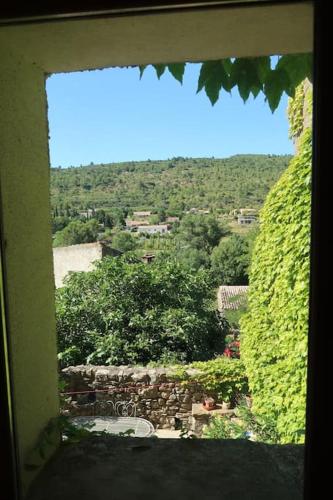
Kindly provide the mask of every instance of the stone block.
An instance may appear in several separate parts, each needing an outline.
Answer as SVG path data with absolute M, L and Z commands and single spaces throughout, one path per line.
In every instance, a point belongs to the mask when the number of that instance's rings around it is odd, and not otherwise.
M 154 399 L 158 397 L 158 389 L 155 387 L 148 387 L 146 388 L 141 388 L 139 391 L 139 395 L 142 397 L 140 398 L 150 399 Z
M 164 399 L 168 399 L 171 393 L 171 391 L 163 391 L 165 392 L 161 392 L 161 397 Z

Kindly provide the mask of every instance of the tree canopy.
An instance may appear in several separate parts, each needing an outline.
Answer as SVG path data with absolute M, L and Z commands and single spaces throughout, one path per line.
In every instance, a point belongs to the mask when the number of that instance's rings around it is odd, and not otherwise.
M 229 238 L 221 240 L 218 246 L 214 248 L 211 257 L 212 267 L 212 271 L 216 277 L 217 283 L 225 285 L 248 285 L 248 269 L 250 262 L 250 247 L 245 237 L 235 234 Z
M 216 311 L 212 309 L 211 302 L 214 292 L 209 275 L 203 270 L 192 273 L 185 270 L 176 261 L 158 262 L 147 265 L 128 256 L 114 258 L 108 257 L 96 263 L 96 269 L 90 272 L 72 273 L 68 278 L 64 287 L 57 290 L 56 299 L 57 328 L 60 359 L 63 365 L 91 362 L 97 364 L 145 364 L 151 361 L 165 361 L 170 360 L 180 362 L 210 359 L 217 353 L 223 353 L 223 323 Z
M 65 246 L 78 244 L 83 243 L 88 243 L 97 241 L 98 231 L 98 223 L 95 219 L 91 219 L 90 221 L 84 222 L 77 220 L 71 221 L 65 228 L 61 230 L 56 233 L 53 245 L 56 246 Z

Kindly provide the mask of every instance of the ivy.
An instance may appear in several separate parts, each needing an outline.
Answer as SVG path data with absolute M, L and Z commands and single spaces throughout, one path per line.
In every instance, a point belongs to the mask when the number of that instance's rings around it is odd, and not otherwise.
M 250 284 L 248 298 L 248 312 L 240 319 L 241 329 L 242 359 L 245 363 L 251 393 L 253 397 L 253 412 L 258 415 L 264 415 L 276 421 L 276 429 L 281 443 L 304 442 L 306 391 L 306 376 L 309 288 L 310 216 L 311 204 L 310 200 L 311 158 L 312 149 L 311 140 L 311 129 L 307 128 L 301 134 L 298 152 L 269 194 L 260 215 L 260 231 L 255 244 L 250 274 Z M 304 95 L 303 89 L 297 89 L 290 109 L 298 110 L 296 114 L 296 124 L 292 122 L 293 133 L 300 133 L 302 127 L 299 116 L 300 110 L 303 117 Z
M 235 403 L 237 399 L 240 395 L 245 395 L 249 393 L 248 383 L 244 363 L 239 359 L 232 359 L 222 356 L 211 360 L 203 362 L 196 362 L 186 365 L 176 367 L 174 371 L 174 378 L 179 381 L 183 381 L 186 386 L 187 382 L 200 384 L 208 393 L 215 393 L 220 401 L 230 402 Z
M 267 56 L 248 58 L 241 58 L 206 61 L 202 62 L 198 82 L 197 93 L 204 89 L 212 105 L 216 103 L 219 98 L 221 89 L 229 93 L 233 87 L 237 87 L 240 95 L 245 103 L 251 94 L 255 97 L 261 92 L 268 103 L 273 113 L 278 106 L 284 92 L 290 97 L 294 97 L 296 88 L 306 77 L 312 82 L 312 54 L 281 55 L 275 68 L 271 67 L 271 57 Z M 154 64 L 158 80 L 164 74 L 166 68 L 182 84 L 186 63 L 170 63 L 168 64 Z M 139 66 L 141 79 L 146 66 Z

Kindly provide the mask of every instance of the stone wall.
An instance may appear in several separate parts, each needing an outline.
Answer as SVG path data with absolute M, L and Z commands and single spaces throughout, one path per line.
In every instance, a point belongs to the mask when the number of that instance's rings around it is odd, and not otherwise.
M 66 392 L 74 392 L 75 394 L 69 395 L 69 400 L 63 407 L 67 414 L 74 415 L 109 415 L 112 407 L 105 402 L 132 401 L 136 404 L 136 416 L 140 416 L 152 422 L 155 428 L 175 429 L 185 425 L 191 425 L 192 404 L 203 402 L 204 396 L 208 395 L 217 399 L 216 394 L 207 391 L 197 382 L 184 383 L 176 379 L 174 370 L 170 368 L 147 368 L 124 366 L 100 366 L 83 365 L 62 369 L 62 375 L 67 383 Z M 189 368 L 188 373 L 192 374 L 196 371 Z

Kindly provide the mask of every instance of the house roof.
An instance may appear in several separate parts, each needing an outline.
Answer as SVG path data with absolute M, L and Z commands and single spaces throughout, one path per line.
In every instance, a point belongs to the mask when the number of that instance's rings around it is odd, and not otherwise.
M 141 221 L 135 220 L 126 220 L 126 226 L 130 227 L 135 226 L 149 225 L 149 222 L 144 221 L 140 220 Z
M 134 211 L 133 214 L 135 216 L 150 216 L 152 212 L 150 211 Z
M 248 290 L 248 286 L 220 286 L 218 292 L 218 309 L 221 311 L 229 309 L 237 310 L 244 302 L 244 298 L 247 294 Z

